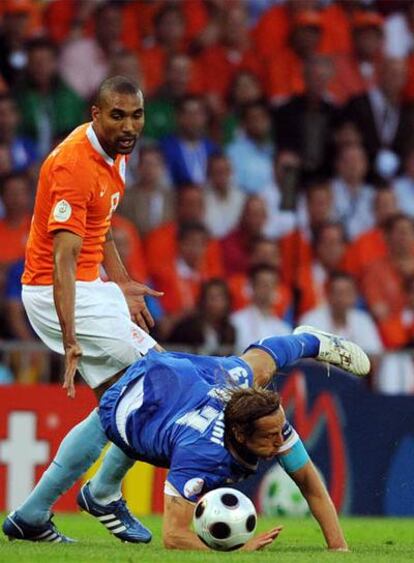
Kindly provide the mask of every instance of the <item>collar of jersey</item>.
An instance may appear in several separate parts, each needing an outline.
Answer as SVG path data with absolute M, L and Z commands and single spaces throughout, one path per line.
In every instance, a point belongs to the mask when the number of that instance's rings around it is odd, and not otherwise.
M 94 149 L 105 161 L 105 162 L 111 166 L 113 166 L 115 162 L 114 159 L 109 156 L 105 151 L 101 145 L 91 123 L 90 123 L 87 129 L 86 134 L 91 144 Z

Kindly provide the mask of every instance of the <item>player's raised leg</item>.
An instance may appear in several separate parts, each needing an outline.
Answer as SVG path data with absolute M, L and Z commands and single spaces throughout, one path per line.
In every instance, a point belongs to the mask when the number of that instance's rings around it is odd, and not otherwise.
M 356 344 L 350 341 L 332 334 L 324 332 L 309 326 L 301 326 L 296 328 L 292 335 L 282 336 L 272 336 L 266 337 L 250 345 L 242 356 L 254 368 L 258 385 L 266 385 L 274 375 L 275 369 L 282 369 L 301 359 L 311 358 L 331 364 L 358 376 L 364 376 L 368 374 L 370 369 L 370 362 L 364 351 Z M 255 356 L 254 350 L 261 350 L 267 354 Z

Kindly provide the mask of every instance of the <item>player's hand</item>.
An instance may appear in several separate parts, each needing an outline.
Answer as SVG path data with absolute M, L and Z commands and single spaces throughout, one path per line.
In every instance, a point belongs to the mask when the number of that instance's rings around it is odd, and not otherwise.
M 141 283 L 133 281 L 118 284 L 123 292 L 128 305 L 132 320 L 140 327 L 147 332 L 154 326 L 154 321 L 145 303 L 145 296 L 161 297 L 164 293 L 155 290 Z
M 278 537 L 283 528 L 282 526 L 278 526 L 274 528 L 253 538 L 246 543 L 242 550 L 247 551 L 253 551 L 260 550 L 272 544 L 274 540 Z
M 80 357 L 82 356 L 82 351 L 79 345 L 75 342 L 76 343 L 70 344 L 65 346 L 65 368 L 63 388 L 67 390 L 67 395 L 71 398 L 75 398 L 75 387 L 74 380 Z

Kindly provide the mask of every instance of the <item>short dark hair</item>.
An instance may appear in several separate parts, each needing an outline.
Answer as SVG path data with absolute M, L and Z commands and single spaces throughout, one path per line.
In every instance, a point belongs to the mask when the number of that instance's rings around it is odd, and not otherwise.
M 177 237 L 178 241 L 182 241 L 185 238 L 190 234 L 195 232 L 200 233 L 208 237 L 208 232 L 206 227 L 201 223 L 194 221 L 186 222 L 180 225 L 178 231 Z
M 50 51 L 57 56 L 58 50 L 56 44 L 51 40 L 46 37 L 38 37 L 30 40 L 26 43 L 26 48 L 29 53 L 35 50 L 41 49 L 45 49 Z
M 327 287 L 331 287 L 336 281 L 341 280 L 346 280 L 351 282 L 354 286 L 356 285 L 356 281 L 354 277 L 350 274 L 346 272 L 342 271 L 335 271 L 330 274 L 328 279 L 327 282 Z
M 254 283 L 258 275 L 262 273 L 269 273 L 278 277 L 280 274 L 279 270 L 273 266 L 267 263 L 260 263 L 253 266 L 249 269 L 248 274 L 249 279 L 252 284 Z
M 206 102 L 202 96 L 194 94 L 186 94 L 179 99 L 176 105 L 176 109 L 179 114 L 183 111 L 184 111 L 185 107 L 188 103 L 195 102 L 199 104 L 203 107 L 203 109 L 207 110 Z
M 199 309 L 204 310 L 207 298 L 208 293 L 211 288 L 218 288 L 222 290 L 224 294 L 228 304 L 228 308 L 227 312 L 230 313 L 231 295 L 230 290 L 228 285 L 225 279 L 219 278 L 211 278 L 203 283 L 201 287 L 198 302 Z
M 239 432 L 248 437 L 253 435 L 255 431 L 255 424 L 256 420 L 274 413 L 280 408 L 280 396 L 276 391 L 255 386 L 248 388 L 237 388 L 230 390 L 230 397 L 225 408 L 224 414 L 225 436 L 225 441 L 231 443 L 234 439 L 235 432 Z
M 409 223 L 414 227 L 414 223 L 411 217 L 405 214 L 400 212 L 393 215 L 387 219 L 384 225 L 385 231 L 388 235 L 389 235 L 396 225 L 398 223 L 402 221 L 405 221 Z
M 240 110 L 240 117 L 243 122 L 246 118 L 249 112 L 254 109 L 260 109 L 267 113 L 270 117 L 270 109 L 268 104 L 263 100 L 257 100 L 246 103 L 242 106 Z
M 155 14 L 153 21 L 155 28 L 158 28 L 162 20 L 166 15 L 170 13 L 174 13 L 180 17 L 183 22 L 185 21 L 182 11 L 178 5 L 166 4 L 163 6 L 161 6 Z
M 133 79 L 123 76 L 118 75 L 116 76 L 110 77 L 104 80 L 99 87 L 96 97 L 95 104 L 99 107 L 102 103 L 103 99 L 107 93 L 114 92 L 120 94 L 125 94 L 136 95 L 141 92 L 141 91 L 138 85 Z
M 13 171 L 2 176 L 0 182 L 0 196 L 3 196 L 6 189 L 7 185 L 10 181 L 17 180 L 23 180 L 28 187 L 29 185 L 29 180 L 28 176 L 24 172 L 14 171 Z
M 315 229 L 313 242 L 316 247 L 319 244 L 324 233 L 327 229 L 331 228 L 335 228 L 341 231 L 342 236 L 345 243 L 347 242 L 347 238 L 344 226 L 340 222 L 334 221 L 326 221 L 316 229 Z

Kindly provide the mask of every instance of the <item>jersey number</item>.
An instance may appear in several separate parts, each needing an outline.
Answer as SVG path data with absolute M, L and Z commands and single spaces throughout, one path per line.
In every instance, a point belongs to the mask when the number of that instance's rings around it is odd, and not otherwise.
M 108 214 L 106 218 L 105 217 L 105 221 L 110 221 L 114 212 L 116 210 L 120 200 L 120 192 L 117 192 L 111 195 L 111 206 Z
M 205 406 L 200 409 L 188 412 L 175 422 L 181 425 L 188 426 L 201 433 L 205 431 L 213 420 L 219 415 L 219 411 L 214 408 L 210 406 Z

